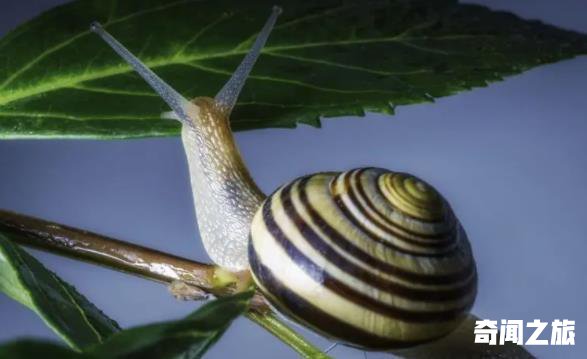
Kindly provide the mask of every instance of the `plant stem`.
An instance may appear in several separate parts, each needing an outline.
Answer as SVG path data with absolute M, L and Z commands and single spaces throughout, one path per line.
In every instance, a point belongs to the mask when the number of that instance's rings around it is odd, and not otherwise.
M 253 321 L 271 333 L 280 340 L 288 345 L 304 358 L 308 358 L 325 359 L 330 357 L 325 353 L 308 342 L 300 335 L 282 321 L 276 317 L 274 313 L 266 313 L 264 314 L 253 311 L 249 311 L 246 315 L 249 319 Z
M 248 273 L 232 273 L 214 265 L 202 263 L 145 247 L 111 238 L 87 231 L 0 209 L 0 232 L 18 244 L 74 259 L 83 261 L 166 284 L 179 281 L 192 285 L 217 296 L 223 296 L 235 293 L 247 287 L 250 279 Z M 254 304 L 245 316 L 255 322 L 296 351 L 304 358 L 329 358 L 325 354 L 281 321 L 268 309 L 261 294 L 257 292 Z
M 0 230 L 19 244 L 109 268 L 164 283 L 170 283 L 174 281 L 181 281 L 211 291 L 215 290 L 214 279 L 218 267 L 208 264 L 200 263 L 152 249 L 114 239 L 90 232 L 7 211 L 0 210 Z

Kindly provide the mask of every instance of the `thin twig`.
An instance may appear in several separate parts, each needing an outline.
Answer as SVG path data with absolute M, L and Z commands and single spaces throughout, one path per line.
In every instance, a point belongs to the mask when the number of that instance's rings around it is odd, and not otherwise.
M 270 332 L 280 340 L 288 345 L 304 358 L 321 359 L 326 359 L 330 358 L 327 354 L 310 343 L 298 333 L 288 326 L 273 313 L 260 314 L 254 311 L 249 311 L 246 315 L 249 319 L 253 321 L 263 328 Z
M 248 287 L 250 279 L 248 272 L 237 273 L 229 272 L 217 266 L 198 262 L 134 244 L 122 241 L 87 231 L 0 209 L 0 232 L 16 243 L 74 259 L 87 262 L 166 284 L 170 284 L 179 281 L 195 286 L 211 294 L 222 296 L 237 292 Z M 270 310 L 261 294 L 257 293 L 251 303 L 251 308 L 245 316 L 255 322 L 296 351 L 304 358 L 329 358 L 322 351 L 314 346 L 276 317 Z
M 164 283 L 171 283 L 175 281 L 181 281 L 211 291 L 215 289 L 214 277 L 218 267 L 209 264 L 201 263 L 148 248 L 111 238 L 87 231 L 7 211 L 0 210 L 0 230 L 18 244 L 42 250 L 139 276 L 152 280 Z

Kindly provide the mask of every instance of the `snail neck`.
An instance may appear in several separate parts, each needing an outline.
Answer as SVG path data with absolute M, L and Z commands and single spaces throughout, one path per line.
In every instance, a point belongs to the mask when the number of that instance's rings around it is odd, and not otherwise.
M 211 258 L 216 264 L 231 270 L 243 270 L 248 268 L 247 248 L 250 226 L 253 217 L 265 196 L 255 183 L 245 165 L 234 139 L 226 112 L 219 108 L 212 98 L 200 97 L 192 100 L 193 107 L 189 111 L 190 123 L 184 124 L 182 130 L 182 139 L 188 160 L 190 177 L 199 231 L 205 248 Z

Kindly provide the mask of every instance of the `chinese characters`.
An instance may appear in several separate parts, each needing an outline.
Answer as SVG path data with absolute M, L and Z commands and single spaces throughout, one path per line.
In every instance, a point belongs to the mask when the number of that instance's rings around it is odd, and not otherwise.
M 551 332 L 549 338 L 546 329 L 549 323 L 535 319 L 524 326 L 524 320 L 512 320 L 502 319 L 498 330 L 498 321 L 485 319 L 483 320 L 477 320 L 474 330 L 475 338 L 475 343 L 483 343 L 491 345 L 503 345 L 507 342 L 514 343 L 520 345 L 556 345 L 560 346 L 575 345 L 575 321 L 566 319 L 562 320 L 556 319 L 550 323 L 551 327 Z M 524 343 L 524 328 L 528 328 L 531 333 Z

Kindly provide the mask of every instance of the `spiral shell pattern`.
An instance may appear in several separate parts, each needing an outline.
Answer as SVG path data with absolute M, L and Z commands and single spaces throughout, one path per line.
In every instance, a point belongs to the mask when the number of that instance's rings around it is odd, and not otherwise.
M 313 330 L 346 344 L 368 349 L 404 348 L 437 339 L 453 330 L 467 314 L 475 299 L 477 283 L 475 264 L 466 234 L 446 201 L 430 186 L 414 176 L 375 168 L 363 168 L 340 173 L 320 173 L 300 178 L 282 187 L 266 199 L 253 219 L 249 247 L 249 261 L 255 282 L 271 303 L 279 311 Z

